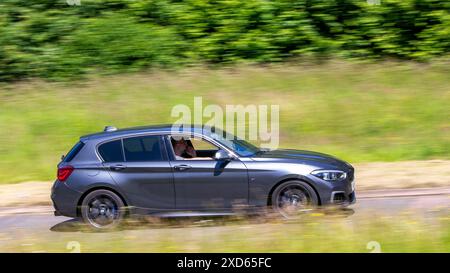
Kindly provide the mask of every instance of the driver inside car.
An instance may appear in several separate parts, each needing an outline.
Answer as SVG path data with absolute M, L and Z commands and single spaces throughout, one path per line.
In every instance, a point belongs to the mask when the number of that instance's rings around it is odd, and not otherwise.
M 213 159 L 209 157 L 198 157 L 195 149 L 191 143 L 189 140 L 189 142 L 184 139 L 186 138 L 180 138 L 179 140 L 175 140 L 172 136 L 171 140 L 176 160 L 183 160 L 188 159 L 192 160 L 196 160 Z

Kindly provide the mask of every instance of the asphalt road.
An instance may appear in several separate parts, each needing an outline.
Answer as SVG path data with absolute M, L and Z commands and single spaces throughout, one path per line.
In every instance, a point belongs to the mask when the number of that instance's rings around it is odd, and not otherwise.
M 412 211 L 416 214 L 426 217 L 433 214 L 436 210 L 450 209 L 450 189 L 443 190 L 424 191 L 412 190 L 403 190 L 396 193 L 395 191 L 373 192 L 361 194 L 356 203 L 348 208 L 346 212 L 349 217 L 367 217 L 368 214 L 393 215 L 407 211 Z M 33 207 L 17 209 L 11 208 L 6 208 L 0 209 L 0 232 L 4 233 L 8 233 L 20 231 L 21 234 L 43 234 L 63 231 L 66 232 L 78 232 L 77 228 L 78 220 L 60 216 L 56 218 L 53 214 L 53 208 L 44 206 L 46 207 Z M 145 223 L 144 226 L 139 228 L 145 228 Z

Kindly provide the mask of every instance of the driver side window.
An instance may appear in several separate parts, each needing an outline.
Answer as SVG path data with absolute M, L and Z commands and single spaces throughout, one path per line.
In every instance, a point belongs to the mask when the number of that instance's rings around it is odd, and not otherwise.
M 177 136 L 173 137 L 171 136 L 170 138 L 173 150 L 174 151 L 176 160 L 213 160 L 215 154 L 219 149 L 218 147 L 207 141 L 201 138 L 196 137 L 182 136 L 184 137 Z

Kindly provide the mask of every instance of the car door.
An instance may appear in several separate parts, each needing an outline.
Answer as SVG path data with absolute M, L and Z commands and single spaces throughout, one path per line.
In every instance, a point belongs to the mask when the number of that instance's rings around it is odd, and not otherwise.
M 161 136 L 157 135 L 147 135 L 125 138 L 116 141 L 115 146 L 122 148 L 123 158 L 123 162 L 104 162 L 104 166 L 109 169 L 109 172 L 115 181 L 132 201 L 131 205 L 142 208 L 158 211 L 162 209 L 171 209 L 175 208 L 175 201 L 174 184 L 172 168 L 168 160 Z M 103 147 L 99 146 L 99 153 Z
M 206 158 L 176 159 L 171 141 L 167 140 L 170 162 L 173 169 L 176 198 L 176 209 L 185 209 L 206 210 L 210 209 L 227 210 L 231 209 L 235 206 L 248 204 L 248 181 L 247 168 L 239 159 L 235 159 L 228 161 L 219 161 L 215 160 L 211 157 Z M 206 154 L 213 155 L 215 150 L 220 148 L 207 141 L 204 146 L 211 146 L 211 149 L 198 150 L 199 154 Z M 192 142 L 198 138 L 191 138 Z M 202 142 L 207 140 L 198 140 Z

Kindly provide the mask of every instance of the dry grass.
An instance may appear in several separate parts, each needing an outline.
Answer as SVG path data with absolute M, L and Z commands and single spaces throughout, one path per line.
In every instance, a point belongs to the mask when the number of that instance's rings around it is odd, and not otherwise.
M 381 189 L 397 189 L 416 188 L 439 187 L 450 187 L 450 160 L 431 160 L 427 161 L 414 161 L 392 162 L 379 162 L 354 164 L 356 171 L 356 181 L 358 190 Z

